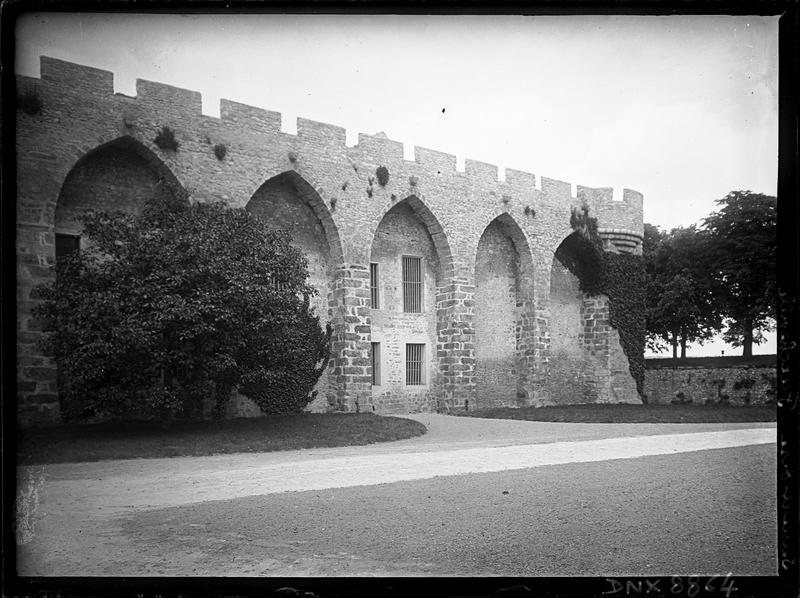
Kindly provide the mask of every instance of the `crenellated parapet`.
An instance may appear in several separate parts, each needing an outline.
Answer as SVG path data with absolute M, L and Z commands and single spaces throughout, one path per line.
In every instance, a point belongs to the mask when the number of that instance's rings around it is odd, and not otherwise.
M 620 201 L 613 200 L 613 188 L 593 188 L 577 186 L 577 198 L 588 206 L 591 214 L 598 219 L 600 235 L 608 245 L 610 249 L 626 253 L 641 253 L 641 246 L 643 238 L 642 210 L 643 198 L 642 193 L 624 188 L 622 197 Z
M 40 78 L 18 77 L 19 85 L 34 85 L 46 96 L 57 100 L 59 106 L 75 108 L 76 115 L 91 108 L 98 113 L 97 101 L 102 103 L 102 118 L 113 121 L 104 123 L 126 134 L 138 127 L 145 138 L 164 124 L 173 128 L 182 143 L 200 140 L 210 132 L 229 142 L 283 148 L 293 151 L 300 159 L 361 164 L 374 173 L 374 167 L 384 165 L 406 179 L 414 177 L 422 184 L 430 181 L 459 188 L 465 193 L 516 206 L 521 210 L 527 206 L 538 212 L 560 212 L 585 201 L 597 217 L 602 228 L 629 231 L 634 235 L 641 233 L 642 196 L 639 192 L 623 189 L 621 201 L 614 201 L 611 188 L 592 188 L 578 185 L 575 197 L 570 183 L 541 176 L 538 188 L 536 174 L 507 168 L 502 175 L 496 165 L 466 158 L 464 171 L 458 169 L 455 155 L 419 146 L 413 148 L 414 160 L 405 160 L 403 143 L 389 139 L 384 134 L 372 135 L 359 133 L 356 146 L 347 146 L 345 128 L 300 117 L 297 121 L 296 135 L 281 132 L 282 118 L 280 113 L 226 99 L 220 99 L 220 117 L 202 115 L 202 97 L 200 93 L 163 83 L 137 79 L 135 97 L 113 93 L 113 72 L 42 56 Z

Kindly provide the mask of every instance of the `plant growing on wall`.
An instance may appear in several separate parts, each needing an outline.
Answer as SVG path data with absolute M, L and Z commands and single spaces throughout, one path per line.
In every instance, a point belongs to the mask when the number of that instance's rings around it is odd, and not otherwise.
M 217 415 L 221 415 L 234 387 L 253 399 L 265 412 L 300 411 L 307 405 L 313 388 L 329 358 L 330 328 L 323 330 L 308 303 L 315 290 L 307 284 L 307 262 L 286 233 L 273 231 L 244 209 L 231 209 L 222 204 L 151 200 L 140 216 L 103 212 L 88 213 L 83 219 L 84 230 L 91 243 L 87 248 L 58 259 L 56 281 L 38 288 L 43 301 L 36 313 L 45 323 L 46 349 L 58 364 L 62 414 L 75 420 L 87 415 L 126 418 L 202 417 L 204 403 L 212 397 Z
M 590 295 L 604 294 L 608 297 L 610 324 L 618 331 L 622 348 L 629 361 L 629 370 L 637 385 L 637 390 L 642 400 L 646 400 L 643 389 L 645 369 L 644 359 L 645 329 L 645 277 L 642 256 L 604 251 L 603 244 L 598 231 L 597 220 L 589 214 L 589 208 L 585 203 L 580 210 L 573 207 L 570 220 L 571 226 L 576 233 L 570 241 L 576 245 L 564 255 L 565 265 L 578 278 L 581 290 Z
M 158 132 L 153 141 L 156 146 L 163 150 L 177 151 L 180 145 L 176 138 L 173 130 L 167 126 L 163 126 Z
M 41 113 L 43 105 L 37 90 L 34 86 L 30 85 L 17 97 L 17 107 L 27 114 L 32 116 Z
M 377 180 L 382 187 L 385 187 L 389 181 L 390 175 L 388 169 L 384 166 L 380 166 L 376 169 L 376 173 Z
M 223 143 L 218 143 L 213 148 L 216 158 L 220 161 L 224 160 L 227 153 L 227 148 Z

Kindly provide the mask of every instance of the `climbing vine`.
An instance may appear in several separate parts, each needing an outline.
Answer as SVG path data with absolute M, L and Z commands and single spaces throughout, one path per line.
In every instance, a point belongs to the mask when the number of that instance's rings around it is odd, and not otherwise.
M 597 219 L 589 215 L 589 208 L 585 205 L 579 210 L 573 208 L 570 223 L 576 234 L 566 241 L 567 246 L 557 256 L 579 280 L 581 290 L 590 295 L 604 294 L 608 297 L 610 324 L 618 331 L 623 350 L 628 359 L 630 372 L 636 383 L 639 396 L 646 401 L 643 389 L 645 371 L 644 350 L 646 331 L 645 327 L 644 266 L 642 257 L 638 255 L 608 252 L 603 250 L 603 243 L 598 231 Z
M 636 382 L 638 394 L 645 400 L 643 387 L 645 371 L 644 348 L 646 334 L 645 321 L 645 299 L 644 295 L 645 283 L 643 258 L 639 255 L 605 252 L 603 257 L 604 291 L 609 299 L 610 324 L 618 330 L 622 347 L 628 359 L 630 372 Z

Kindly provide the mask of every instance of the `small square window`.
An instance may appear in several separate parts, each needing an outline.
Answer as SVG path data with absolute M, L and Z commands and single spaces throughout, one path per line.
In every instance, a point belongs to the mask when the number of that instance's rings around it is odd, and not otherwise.
M 424 385 L 423 367 L 424 357 L 424 344 L 406 344 L 406 385 Z
M 68 234 L 56 233 L 55 238 L 55 254 L 57 262 L 59 258 L 74 252 L 79 251 L 80 247 L 80 236 Z

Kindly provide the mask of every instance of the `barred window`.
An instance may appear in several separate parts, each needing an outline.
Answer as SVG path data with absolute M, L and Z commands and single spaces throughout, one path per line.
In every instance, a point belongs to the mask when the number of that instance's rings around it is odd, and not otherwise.
M 381 362 L 380 343 L 372 342 L 371 345 L 371 354 L 372 376 L 372 385 L 381 385 L 381 375 L 380 366 Z
M 403 311 L 410 313 L 420 313 L 422 304 L 422 283 L 421 258 L 417 257 L 402 256 L 402 263 L 403 304 Z
M 370 263 L 370 290 L 371 306 L 374 310 L 379 308 L 379 292 L 378 288 L 379 282 L 379 272 L 378 263 Z
M 56 233 L 55 238 L 55 252 L 56 260 L 61 257 L 76 251 L 79 251 L 80 247 L 80 236 L 78 235 Z
M 424 385 L 423 370 L 424 344 L 406 344 L 406 385 Z

